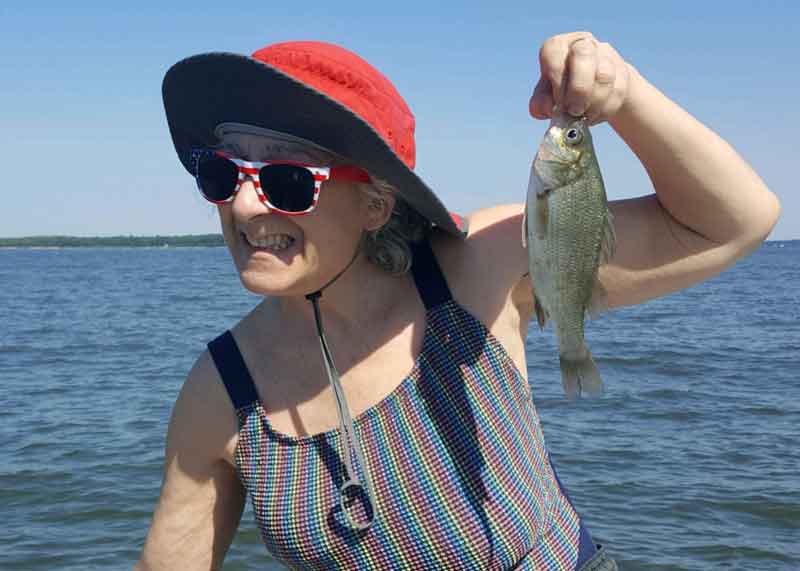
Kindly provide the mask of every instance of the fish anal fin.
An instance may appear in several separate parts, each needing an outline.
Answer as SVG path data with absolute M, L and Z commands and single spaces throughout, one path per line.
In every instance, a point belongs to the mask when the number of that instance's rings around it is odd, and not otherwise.
M 596 318 L 601 314 L 609 310 L 609 306 L 608 295 L 606 289 L 599 280 L 600 279 L 595 278 L 590 298 L 585 309 L 592 318 Z
M 546 311 L 534 293 L 534 308 L 537 319 L 538 324 L 541 330 L 543 330 L 546 324 L 548 316 Z

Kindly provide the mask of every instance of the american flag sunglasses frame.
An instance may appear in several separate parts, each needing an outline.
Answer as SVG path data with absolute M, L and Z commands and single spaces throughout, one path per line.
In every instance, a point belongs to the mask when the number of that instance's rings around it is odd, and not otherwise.
M 192 154 L 192 162 L 194 166 L 194 176 L 199 190 L 205 199 L 215 204 L 224 204 L 233 201 L 243 182 L 249 178 L 253 183 L 260 201 L 267 205 L 270 209 L 285 215 L 294 216 L 304 215 L 313 211 L 317 205 L 322 182 L 330 179 L 331 167 L 317 167 L 301 163 L 289 161 L 272 161 L 268 162 L 248 161 L 231 156 L 221 151 L 206 149 L 193 149 Z M 314 191 L 311 204 L 304 211 L 289 211 L 278 207 L 271 202 L 266 192 L 262 189 L 259 175 L 261 168 L 272 165 L 289 165 L 306 169 L 312 174 L 314 182 Z M 221 200 L 214 199 L 207 195 L 202 186 L 199 170 L 201 159 L 212 156 L 218 156 L 231 162 L 237 167 L 238 176 L 230 196 Z

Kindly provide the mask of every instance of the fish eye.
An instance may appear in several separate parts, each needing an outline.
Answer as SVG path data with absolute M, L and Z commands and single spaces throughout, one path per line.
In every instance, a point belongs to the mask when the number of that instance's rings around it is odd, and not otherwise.
M 572 127 L 566 130 L 565 137 L 565 142 L 570 145 L 575 145 L 579 144 L 582 140 L 582 134 L 580 130 L 576 127 Z

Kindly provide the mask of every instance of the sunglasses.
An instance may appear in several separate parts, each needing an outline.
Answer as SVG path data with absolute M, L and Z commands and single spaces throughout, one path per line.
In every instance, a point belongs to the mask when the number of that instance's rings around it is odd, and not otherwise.
M 260 200 L 272 210 L 285 215 L 303 215 L 312 212 L 318 203 L 320 189 L 323 182 L 327 180 L 338 180 L 369 183 L 371 179 L 367 173 L 360 168 L 348 166 L 320 167 L 289 161 L 251 162 L 230 156 L 220 151 L 204 149 L 194 149 L 191 156 L 198 188 L 205 199 L 217 205 L 233 201 L 243 182 L 249 178 L 253 181 L 256 192 Z

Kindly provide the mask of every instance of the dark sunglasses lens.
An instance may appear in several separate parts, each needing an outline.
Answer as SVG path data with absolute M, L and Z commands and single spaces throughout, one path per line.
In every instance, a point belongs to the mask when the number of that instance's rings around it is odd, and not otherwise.
M 275 207 L 288 212 L 302 212 L 306 210 L 312 205 L 315 188 L 314 176 L 307 168 L 291 165 L 268 165 L 261 169 L 259 175 L 262 190 Z
M 199 158 L 197 165 L 197 177 L 198 183 L 203 193 L 208 199 L 216 201 L 223 201 L 230 197 L 235 189 L 238 177 L 238 168 L 233 162 L 217 155 L 211 154 L 207 154 Z

